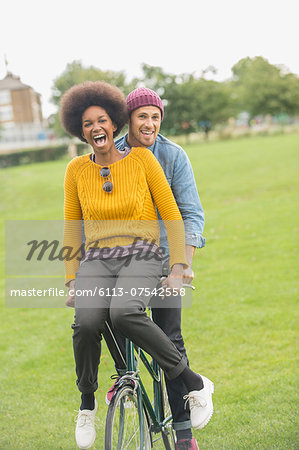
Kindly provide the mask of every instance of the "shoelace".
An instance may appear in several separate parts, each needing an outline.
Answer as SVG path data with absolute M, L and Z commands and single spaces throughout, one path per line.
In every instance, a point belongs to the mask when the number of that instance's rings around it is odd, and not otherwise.
M 110 376 L 111 381 L 112 380 L 119 379 L 120 377 L 120 375 L 118 374 L 114 374 Z
M 77 415 L 74 419 L 74 422 L 79 424 L 77 425 L 80 426 L 88 425 L 92 426 L 93 424 L 94 423 L 99 421 L 99 418 L 89 413 L 84 412 L 75 410 L 78 414 Z
M 115 381 L 109 390 L 108 393 L 113 392 L 117 386 L 118 384 L 119 379 L 120 381 L 121 376 L 117 374 L 115 374 L 110 376 L 110 379 L 115 380 Z
M 207 406 L 207 403 L 205 399 L 199 396 L 192 394 L 188 394 L 184 396 L 183 399 L 186 400 L 184 406 L 186 410 L 186 407 L 189 400 L 190 409 L 191 408 L 194 406 L 205 407 Z

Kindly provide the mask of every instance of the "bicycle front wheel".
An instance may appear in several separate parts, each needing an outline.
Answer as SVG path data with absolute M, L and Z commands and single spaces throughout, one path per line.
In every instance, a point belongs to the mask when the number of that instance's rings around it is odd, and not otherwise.
M 129 386 L 126 385 L 121 387 L 112 400 L 109 406 L 106 419 L 105 438 L 105 450 L 119 450 L 124 449 L 137 450 L 149 450 L 152 448 L 151 443 L 151 437 L 147 417 L 144 410 L 142 411 L 143 417 L 143 426 L 142 431 L 140 425 L 141 420 L 139 418 L 137 393 Z M 141 440 L 142 434 L 143 436 L 142 443 Z

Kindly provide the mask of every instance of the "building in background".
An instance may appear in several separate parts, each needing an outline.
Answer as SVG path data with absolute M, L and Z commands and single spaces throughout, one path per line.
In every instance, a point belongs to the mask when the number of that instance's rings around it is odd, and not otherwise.
M 6 75 L 0 82 L 0 141 L 3 143 L 35 143 L 43 140 L 48 139 L 49 132 L 48 128 L 43 119 L 41 104 L 41 96 L 30 86 L 23 83 L 19 77 L 8 71 Z

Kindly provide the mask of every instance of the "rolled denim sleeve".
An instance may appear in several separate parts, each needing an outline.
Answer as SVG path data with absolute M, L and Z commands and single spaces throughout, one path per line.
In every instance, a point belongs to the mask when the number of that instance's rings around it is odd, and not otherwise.
M 171 182 L 171 187 L 175 198 L 183 219 L 185 227 L 185 235 L 186 245 L 191 245 L 200 248 L 205 246 L 205 239 L 202 235 L 204 226 L 204 214 L 198 193 L 193 171 L 189 158 L 183 149 L 179 148 L 173 170 L 173 174 Z

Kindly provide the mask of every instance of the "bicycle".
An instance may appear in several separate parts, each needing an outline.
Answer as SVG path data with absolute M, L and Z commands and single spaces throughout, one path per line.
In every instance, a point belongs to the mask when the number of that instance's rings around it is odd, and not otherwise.
M 127 370 L 126 374 L 121 377 L 116 384 L 116 389 L 110 402 L 106 418 L 105 437 L 105 450 L 114 450 L 131 449 L 150 450 L 161 439 L 166 450 L 173 450 L 175 447 L 175 435 L 172 426 L 172 419 L 167 396 L 162 370 L 154 359 L 150 364 L 149 359 L 141 349 L 133 344 L 129 339 L 126 339 L 126 364 Z M 153 383 L 153 401 L 151 402 L 150 397 L 142 381 L 139 368 L 140 360 L 151 378 Z M 184 287 L 194 289 L 193 285 L 184 285 Z M 138 354 L 135 358 L 134 348 Z

